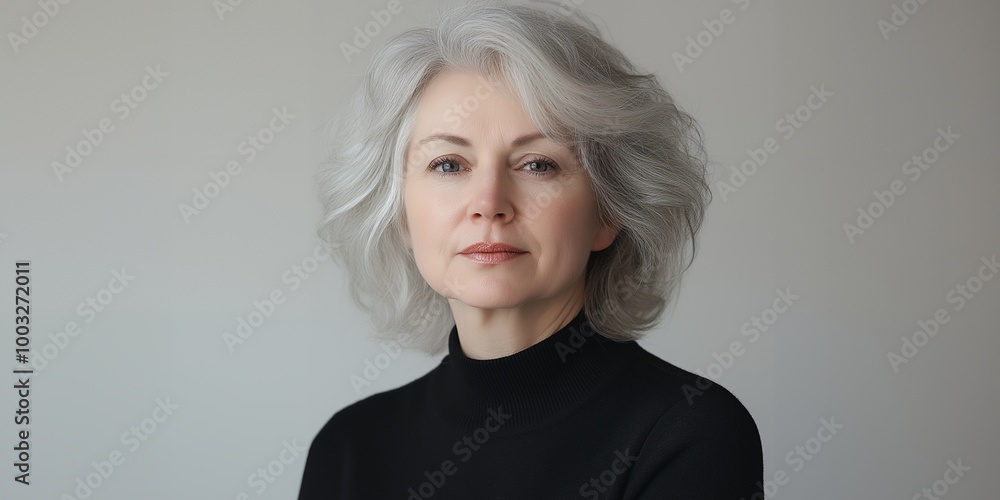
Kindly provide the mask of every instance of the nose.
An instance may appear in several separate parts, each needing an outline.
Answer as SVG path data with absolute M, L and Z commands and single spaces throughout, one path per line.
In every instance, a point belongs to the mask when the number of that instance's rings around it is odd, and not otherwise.
M 469 186 L 471 199 L 468 210 L 469 216 L 475 223 L 484 218 L 491 223 L 495 221 L 506 223 L 513 218 L 512 188 L 507 166 L 498 161 L 482 162 L 473 172 Z

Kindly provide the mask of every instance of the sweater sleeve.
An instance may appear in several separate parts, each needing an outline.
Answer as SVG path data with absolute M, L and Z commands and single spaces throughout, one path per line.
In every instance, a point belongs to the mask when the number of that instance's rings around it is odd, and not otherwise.
M 764 500 L 762 445 L 758 429 L 750 413 L 736 397 L 722 386 L 714 384 L 707 390 L 683 397 L 663 413 L 647 437 L 633 466 L 624 498 L 631 500 L 693 499 L 732 500 Z

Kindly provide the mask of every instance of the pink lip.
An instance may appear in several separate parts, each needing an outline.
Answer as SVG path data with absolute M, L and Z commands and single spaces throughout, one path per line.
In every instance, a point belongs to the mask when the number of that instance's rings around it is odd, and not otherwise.
M 479 242 L 464 248 L 460 253 L 463 254 L 502 254 L 506 253 L 513 254 L 517 254 L 526 253 L 526 251 L 517 247 L 497 242 L 495 243 Z
M 526 254 L 526 252 L 488 252 L 486 253 L 467 253 L 463 255 L 473 261 L 482 264 L 501 264 L 515 259 Z

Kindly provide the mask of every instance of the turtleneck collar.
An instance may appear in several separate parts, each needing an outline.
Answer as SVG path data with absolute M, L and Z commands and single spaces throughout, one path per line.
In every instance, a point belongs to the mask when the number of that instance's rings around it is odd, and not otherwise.
M 573 409 L 599 390 L 605 383 L 628 367 L 641 347 L 634 341 L 619 342 L 606 338 L 595 332 L 582 309 L 572 320 L 547 338 L 516 353 L 498 358 L 481 360 L 467 357 L 462 350 L 456 325 L 450 330 L 447 353 L 429 382 L 427 400 L 430 411 L 452 424 L 468 430 L 480 427 L 492 411 L 508 415 L 499 432 L 527 429 Z

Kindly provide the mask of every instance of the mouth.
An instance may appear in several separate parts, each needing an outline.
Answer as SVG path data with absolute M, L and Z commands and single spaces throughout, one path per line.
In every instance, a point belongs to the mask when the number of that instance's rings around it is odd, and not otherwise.
M 514 255 L 527 253 L 527 251 L 512 245 L 499 242 L 478 242 L 467 247 L 460 252 L 461 254 L 472 255 L 476 254 L 480 255 L 499 254 L 497 255 L 509 254 Z
M 463 253 L 462 255 L 474 262 L 481 264 L 501 264 L 510 261 L 527 254 L 527 252 L 472 252 L 470 253 Z

